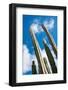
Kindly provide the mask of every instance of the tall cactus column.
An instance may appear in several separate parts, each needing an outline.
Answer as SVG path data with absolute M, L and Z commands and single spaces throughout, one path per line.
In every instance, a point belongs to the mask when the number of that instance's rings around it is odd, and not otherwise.
M 32 74 L 37 74 L 36 66 L 34 61 L 32 61 Z
M 45 65 L 44 61 L 41 54 L 41 50 L 38 43 L 35 35 L 32 29 L 30 29 L 30 33 L 32 40 L 34 48 L 35 53 L 37 58 L 39 69 L 39 74 L 43 74 L 48 73 L 48 72 Z
M 57 48 L 52 37 L 44 25 L 43 24 L 41 25 L 43 29 L 46 33 L 51 44 L 54 52 L 57 58 Z
M 57 73 L 57 67 L 56 67 L 54 59 L 49 48 L 46 44 L 44 39 L 43 38 L 43 42 L 45 49 L 46 53 L 48 57 L 52 70 L 53 73 Z
M 46 66 L 48 73 L 51 74 L 52 72 L 51 68 L 48 66 L 51 66 L 50 63 L 48 64 L 47 60 L 44 56 L 43 60 L 44 58 L 44 62 Z

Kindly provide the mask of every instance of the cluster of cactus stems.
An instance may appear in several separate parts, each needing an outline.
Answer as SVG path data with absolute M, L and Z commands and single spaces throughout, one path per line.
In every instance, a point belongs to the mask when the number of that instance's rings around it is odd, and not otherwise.
M 47 60 L 44 56 L 44 59 L 41 54 L 41 49 L 40 48 L 37 40 L 34 32 L 32 32 L 34 31 L 30 29 L 30 33 L 32 40 L 32 41 L 34 48 L 35 54 L 37 59 L 38 65 L 38 70 L 39 74 L 46 74 L 57 73 L 57 67 L 55 63 L 54 58 L 51 52 L 51 51 L 45 41 L 45 39 L 42 40 L 42 42 L 44 46 L 45 51 L 48 58 L 48 62 Z M 54 53 L 57 59 L 57 48 L 53 39 L 51 35 L 43 24 L 41 26 L 46 34 L 52 47 Z M 32 74 L 37 74 L 36 66 L 34 61 L 32 61 Z M 49 65 L 48 63 L 49 61 Z

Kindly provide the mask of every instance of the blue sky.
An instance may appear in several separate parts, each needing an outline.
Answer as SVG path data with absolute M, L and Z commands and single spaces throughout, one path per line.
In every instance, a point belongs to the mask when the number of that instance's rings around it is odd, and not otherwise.
M 29 30 L 30 30 L 31 25 L 33 29 L 34 27 L 34 31 L 37 39 L 40 46 L 41 50 L 45 48 L 44 47 L 42 41 L 44 37 L 45 39 L 47 44 L 50 45 L 49 41 L 46 34 L 42 29 L 40 25 L 39 27 L 39 24 L 44 24 L 45 25 L 52 36 L 57 47 L 57 16 L 43 16 L 29 15 L 23 15 L 22 18 L 22 23 L 23 21 L 22 25 L 23 23 L 23 28 L 22 29 L 24 34 L 22 36 L 23 40 L 22 38 L 22 44 L 25 45 L 25 46 L 28 50 L 27 51 L 31 57 L 31 55 L 36 55 L 34 54 L 34 50 L 33 46 L 32 41 Z M 25 69 L 25 73 L 22 74 L 31 74 L 32 70 L 31 72 L 31 68 L 30 70 L 26 69 L 28 70 Z M 23 62 L 23 65 L 26 64 L 27 60 L 24 64 Z

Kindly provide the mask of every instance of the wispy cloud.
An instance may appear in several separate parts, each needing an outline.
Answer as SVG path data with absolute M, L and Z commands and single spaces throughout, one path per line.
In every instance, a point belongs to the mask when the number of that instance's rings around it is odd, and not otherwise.
M 41 26 L 37 23 L 32 23 L 30 27 L 30 29 L 32 29 L 35 34 L 38 33 L 43 32 L 43 30 Z
M 35 32 L 33 33 L 37 33 L 44 32 L 41 26 L 40 27 L 41 23 L 40 20 L 36 19 L 35 19 L 31 25 L 30 28 L 31 29 Z M 54 19 L 51 18 L 50 20 L 44 20 L 43 23 L 45 27 L 49 30 L 52 30 L 54 27 L 54 22 L 55 24 Z
M 31 25 L 30 28 L 31 29 L 33 30 L 35 34 L 38 33 L 43 32 L 43 30 L 41 26 L 40 25 L 41 22 L 40 19 L 35 19 Z
M 40 19 L 35 19 L 34 18 L 33 23 L 38 24 L 40 24 Z
M 54 27 L 54 23 L 55 23 L 54 19 L 50 19 L 49 21 L 47 20 L 46 19 L 43 23 L 45 27 L 49 30 L 53 29 Z

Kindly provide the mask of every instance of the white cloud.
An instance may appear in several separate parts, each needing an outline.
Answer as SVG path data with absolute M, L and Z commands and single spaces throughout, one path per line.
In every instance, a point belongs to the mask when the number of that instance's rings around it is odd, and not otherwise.
M 43 30 L 41 26 L 40 25 L 40 19 L 35 19 L 31 25 L 30 28 L 31 29 L 35 32 L 33 33 L 38 33 L 43 32 Z
M 31 25 L 30 28 L 31 29 L 35 32 L 33 33 L 37 33 L 44 32 L 44 31 L 41 26 L 40 21 L 41 20 L 35 19 Z M 49 30 L 52 30 L 54 27 L 54 19 L 51 18 L 48 22 L 48 20 L 43 21 L 44 26 Z
M 28 49 L 26 45 L 23 45 L 23 73 L 27 73 L 26 72 L 31 70 L 31 54 L 30 54 Z
M 33 23 L 38 24 L 40 24 L 40 19 L 34 19 Z
M 43 32 L 42 27 L 37 23 L 32 23 L 30 27 L 31 31 L 32 29 L 34 33 L 38 33 Z
M 23 45 L 23 73 L 25 73 L 32 70 L 32 60 L 34 60 L 37 67 L 37 72 L 38 70 L 38 65 L 36 57 L 34 54 L 29 53 L 29 50 L 26 45 Z
M 45 27 L 49 30 L 53 29 L 54 27 L 54 22 L 55 24 L 54 19 L 50 19 L 49 21 L 47 20 L 46 19 L 43 23 Z
M 30 27 L 30 29 L 34 31 L 34 33 L 38 33 L 39 32 L 38 28 L 38 24 L 34 23 L 32 23 Z

